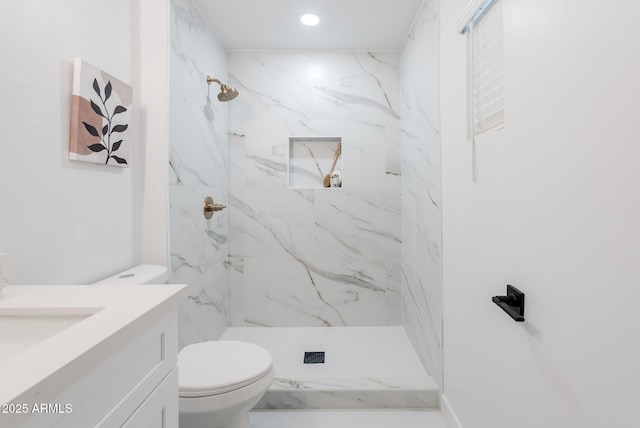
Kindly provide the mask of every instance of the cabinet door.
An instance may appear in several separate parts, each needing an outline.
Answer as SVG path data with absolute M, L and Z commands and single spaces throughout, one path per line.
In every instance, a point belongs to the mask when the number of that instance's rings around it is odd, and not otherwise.
M 178 397 L 176 393 L 176 386 L 178 382 L 178 371 L 175 367 L 168 376 L 162 382 L 121 427 L 126 428 L 178 428 Z

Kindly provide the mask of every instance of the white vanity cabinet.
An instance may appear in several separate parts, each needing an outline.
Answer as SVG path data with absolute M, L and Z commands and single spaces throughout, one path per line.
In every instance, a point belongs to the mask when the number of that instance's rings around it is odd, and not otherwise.
M 136 428 L 151 427 L 178 428 L 177 313 L 177 305 L 186 295 L 186 287 L 175 285 L 156 286 L 71 288 L 60 289 L 59 293 L 69 292 L 64 310 L 75 307 L 93 307 L 101 310 L 85 320 L 5 361 L 0 361 L 0 404 L 11 405 L 10 411 L 0 414 L 0 427 L 5 428 L 110 428 L 121 427 Z M 61 306 L 63 302 L 52 302 L 53 293 L 46 295 L 33 295 L 0 302 L 0 308 L 27 303 L 34 307 L 40 308 L 48 304 Z
M 72 379 L 58 394 L 44 402 L 58 407 L 58 413 L 36 413 L 32 411 L 25 420 L 16 426 L 20 428 L 34 428 L 53 427 L 57 428 L 120 427 L 178 427 L 178 385 L 176 361 L 177 357 L 177 325 L 175 310 L 164 318 L 141 333 L 133 336 L 115 352 L 108 355 L 84 373 L 78 373 L 78 379 Z

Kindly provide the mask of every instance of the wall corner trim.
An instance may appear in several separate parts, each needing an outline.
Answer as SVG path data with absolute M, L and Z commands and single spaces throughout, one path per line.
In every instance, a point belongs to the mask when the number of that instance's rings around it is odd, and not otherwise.
M 450 403 L 443 393 L 441 396 L 441 413 L 444 420 L 448 428 L 463 428 L 461 424 Z

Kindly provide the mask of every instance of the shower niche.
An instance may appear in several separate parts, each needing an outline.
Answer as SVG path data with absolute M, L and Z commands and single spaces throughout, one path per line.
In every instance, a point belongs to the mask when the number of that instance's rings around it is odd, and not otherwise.
M 343 172 L 342 137 L 289 137 L 288 173 L 288 187 L 298 189 L 333 188 L 342 187 Z

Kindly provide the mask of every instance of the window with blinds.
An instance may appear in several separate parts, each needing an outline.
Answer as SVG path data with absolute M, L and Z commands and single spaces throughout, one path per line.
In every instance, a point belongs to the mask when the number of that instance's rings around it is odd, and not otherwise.
M 470 106 L 470 126 L 474 137 L 503 127 L 504 123 L 503 74 L 503 51 L 502 0 L 492 0 L 484 1 L 472 0 L 459 21 L 459 26 L 463 25 L 461 32 L 468 32 L 469 48 Z

